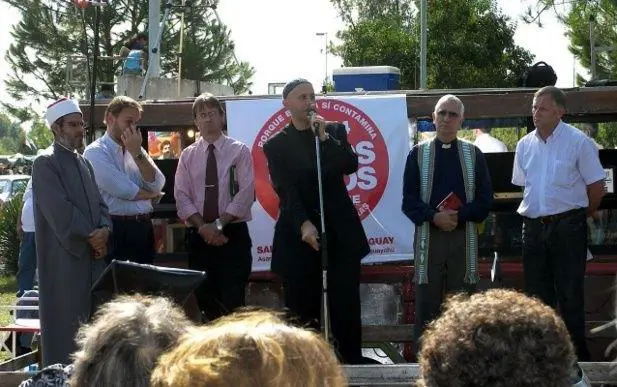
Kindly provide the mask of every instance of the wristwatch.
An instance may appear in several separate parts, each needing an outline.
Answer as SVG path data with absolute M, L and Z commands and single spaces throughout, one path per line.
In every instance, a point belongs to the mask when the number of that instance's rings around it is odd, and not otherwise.
M 214 223 L 215 226 L 219 232 L 222 232 L 223 230 L 223 225 L 221 220 L 219 219 L 221 218 L 217 218 Z
M 140 149 L 140 153 L 138 155 L 134 156 L 134 160 L 136 161 L 140 161 L 144 159 L 145 157 L 144 153 Z

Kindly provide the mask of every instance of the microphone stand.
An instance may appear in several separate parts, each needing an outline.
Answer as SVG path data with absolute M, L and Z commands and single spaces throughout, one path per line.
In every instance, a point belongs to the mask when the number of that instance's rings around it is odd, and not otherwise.
M 315 145 L 317 172 L 320 218 L 321 236 L 320 234 L 321 252 L 322 280 L 321 318 L 321 329 L 327 342 L 330 342 L 330 318 L 328 302 L 328 252 L 327 235 L 325 225 L 325 218 L 323 192 L 323 187 L 321 155 L 321 151 L 319 133 L 319 123 L 313 123 L 312 119 L 315 113 L 311 111 L 310 118 L 313 131 L 315 135 Z

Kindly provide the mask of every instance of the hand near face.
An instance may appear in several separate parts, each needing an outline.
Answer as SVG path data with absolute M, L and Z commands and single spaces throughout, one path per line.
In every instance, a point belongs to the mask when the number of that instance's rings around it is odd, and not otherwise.
M 125 128 L 121 136 L 122 143 L 126 149 L 131 155 L 135 156 L 141 152 L 142 136 L 140 131 L 136 127 L 129 127 Z

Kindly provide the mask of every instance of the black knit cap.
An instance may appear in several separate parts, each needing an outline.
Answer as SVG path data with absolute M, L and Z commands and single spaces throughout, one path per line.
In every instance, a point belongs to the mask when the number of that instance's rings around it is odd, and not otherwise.
M 286 99 L 289 94 L 298 86 L 302 84 L 310 84 L 310 83 L 307 79 L 301 78 L 297 78 L 291 81 L 290 81 L 284 86 L 282 94 L 282 99 Z

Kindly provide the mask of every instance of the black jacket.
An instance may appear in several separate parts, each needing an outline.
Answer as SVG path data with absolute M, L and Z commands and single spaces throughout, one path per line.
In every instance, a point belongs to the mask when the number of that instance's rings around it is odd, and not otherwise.
M 264 151 L 267 158 L 272 184 L 280 200 L 279 213 L 275 228 L 272 258 L 272 270 L 279 273 L 287 264 L 310 254 L 304 254 L 308 245 L 301 241 L 301 224 L 308 219 L 320 230 L 319 201 L 315 144 L 312 130 L 298 131 L 291 123 L 264 144 Z M 360 259 L 367 255 L 370 251 L 366 236 L 356 209 L 350 198 L 344 182 L 344 176 L 356 172 L 358 168 L 358 157 L 348 142 L 345 126 L 341 124 L 329 124 L 326 128 L 330 138 L 321 143 L 321 151 L 325 221 L 328 241 L 328 251 L 337 253 L 329 255 L 329 259 Z

